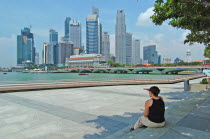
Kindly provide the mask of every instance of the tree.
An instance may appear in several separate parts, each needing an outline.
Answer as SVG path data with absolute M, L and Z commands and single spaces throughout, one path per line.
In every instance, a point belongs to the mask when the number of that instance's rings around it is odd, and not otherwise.
M 185 39 L 184 43 L 189 43 L 190 45 L 196 42 L 207 46 L 203 55 L 210 58 L 210 51 L 209 53 L 210 47 L 210 0 L 156 0 L 154 6 L 154 15 L 151 16 L 152 21 L 157 25 L 162 25 L 164 21 L 169 21 L 169 23 L 168 24 L 174 27 L 183 29 L 188 30 L 190 30 L 190 32 L 186 37 L 186 41 Z

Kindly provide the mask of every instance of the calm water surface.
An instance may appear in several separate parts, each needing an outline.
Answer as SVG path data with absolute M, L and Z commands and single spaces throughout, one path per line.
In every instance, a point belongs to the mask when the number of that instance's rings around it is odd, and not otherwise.
M 139 80 L 139 79 L 143 80 L 148 79 L 164 79 L 175 78 L 184 76 L 188 76 L 186 75 L 180 75 L 182 74 L 176 75 L 170 75 L 150 74 L 119 74 L 99 73 L 89 73 L 89 75 L 80 75 L 77 73 L 29 73 L 13 72 L 9 72 L 6 74 L 0 73 L 0 84 L 17 83 L 32 83 L 51 82 L 66 82 L 86 81 L 97 80 L 101 81 L 103 80 L 130 79 L 134 79 Z

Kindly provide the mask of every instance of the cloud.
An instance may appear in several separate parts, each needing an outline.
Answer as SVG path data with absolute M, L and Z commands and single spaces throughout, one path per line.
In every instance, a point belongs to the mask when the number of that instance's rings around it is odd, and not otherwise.
M 145 12 L 139 14 L 138 18 L 137 19 L 136 25 L 139 26 L 148 26 L 152 25 L 152 20 L 150 18 L 154 13 L 153 9 L 155 8 L 153 7 L 148 8 Z
M 0 50 L 1 48 L 0 55 L 0 67 L 6 67 L 15 66 L 16 64 L 16 48 L 17 50 L 16 46 L 16 42 L 17 38 L 16 35 L 13 35 L 9 37 L 0 37 Z

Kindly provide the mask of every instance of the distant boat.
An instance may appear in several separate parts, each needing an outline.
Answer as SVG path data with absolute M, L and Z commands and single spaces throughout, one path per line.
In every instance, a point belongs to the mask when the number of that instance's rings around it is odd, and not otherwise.
M 2 74 L 6 74 L 8 73 L 4 73 Z
M 81 75 L 88 75 L 90 74 L 83 73 L 78 74 Z

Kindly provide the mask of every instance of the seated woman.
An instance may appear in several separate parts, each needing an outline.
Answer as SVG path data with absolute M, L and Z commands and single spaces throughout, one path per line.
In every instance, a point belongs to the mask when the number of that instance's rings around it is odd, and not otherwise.
M 160 93 L 159 87 L 154 86 L 149 89 L 144 89 L 149 91 L 149 96 L 150 94 L 151 99 L 147 100 L 145 103 L 145 108 L 144 115 L 140 117 L 136 123 L 135 123 L 134 127 L 129 130 L 132 131 L 140 127 L 146 126 L 147 127 L 163 127 L 165 124 L 165 120 L 164 116 L 165 110 L 165 105 L 162 97 L 157 95 Z

